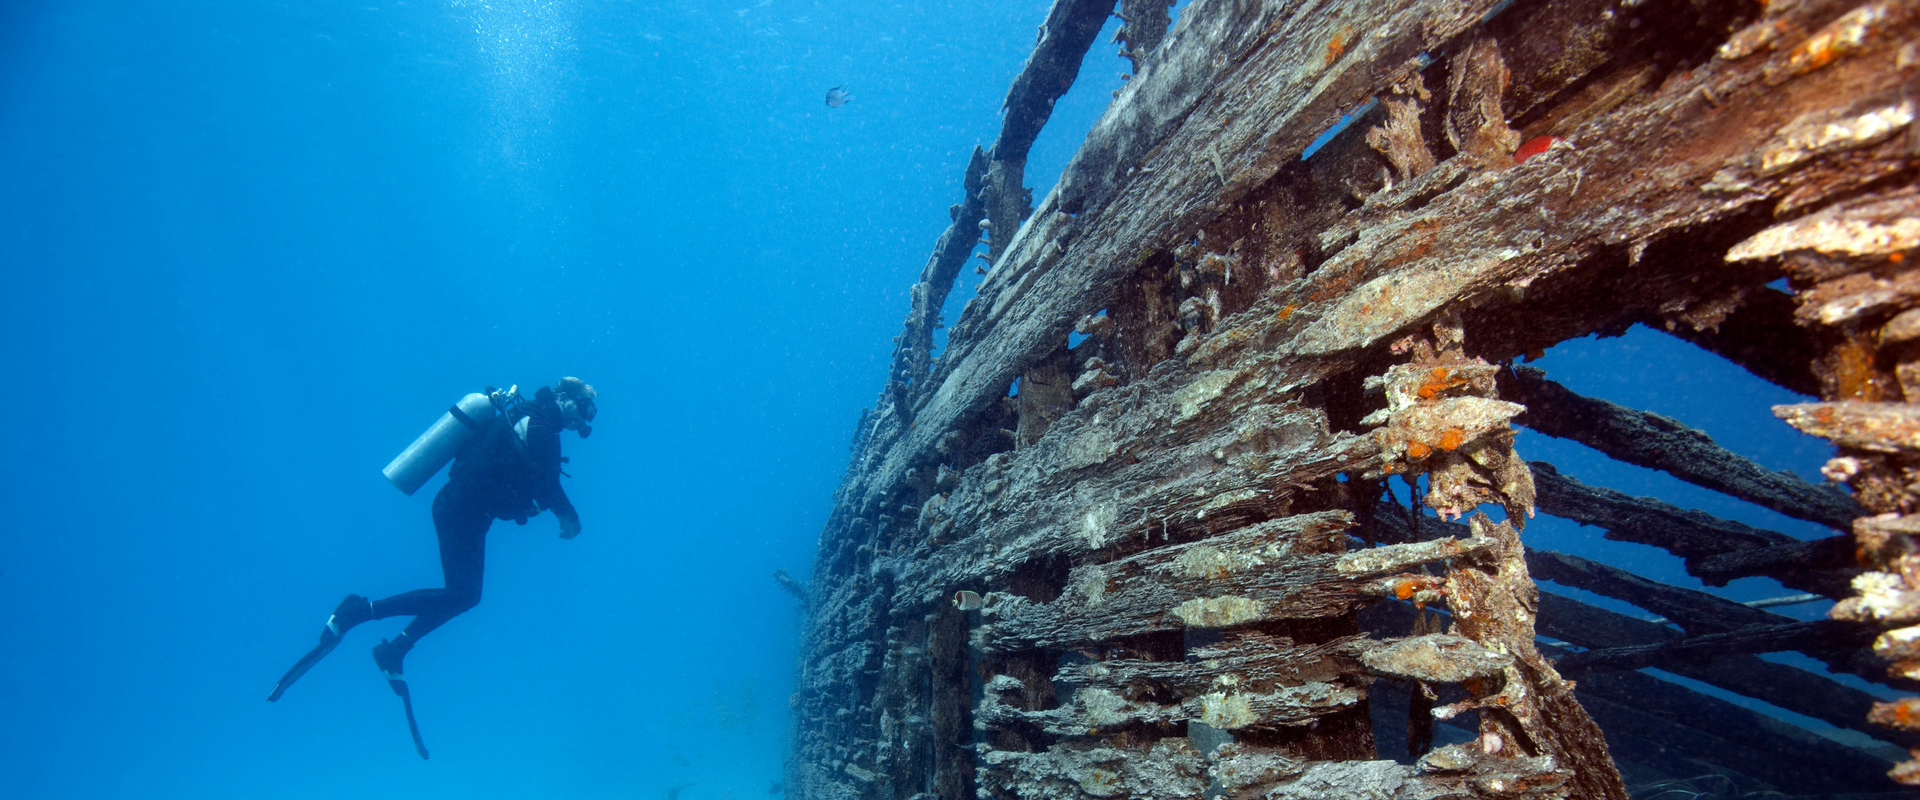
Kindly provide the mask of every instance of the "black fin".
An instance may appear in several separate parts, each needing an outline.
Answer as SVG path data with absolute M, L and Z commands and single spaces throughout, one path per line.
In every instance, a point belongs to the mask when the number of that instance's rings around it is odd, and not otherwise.
M 406 651 L 402 649 L 398 655 L 391 655 L 392 642 L 384 640 L 372 650 L 376 664 L 392 690 L 402 701 L 410 732 L 418 753 L 423 760 L 428 759 L 428 752 L 423 740 L 411 705 L 410 688 L 402 673 L 402 659 Z
M 293 684 L 334 649 L 340 641 L 340 637 L 335 637 L 317 645 L 290 668 L 277 683 L 267 698 L 269 702 L 277 701 Z
M 395 689 L 402 699 L 408 726 L 419 756 L 426 761 L 429 757 L 428 751 L 424 743 L 410 702 L 410 693 L 406 691 L 404 682 L 398 682 Z

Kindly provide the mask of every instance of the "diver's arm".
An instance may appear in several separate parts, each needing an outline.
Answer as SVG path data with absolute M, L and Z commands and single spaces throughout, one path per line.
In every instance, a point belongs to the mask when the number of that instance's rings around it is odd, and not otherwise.
M 580 522 L 577 512 L 560 483 L 561 452 L 559 430 L 535 423 L 528 437 L 528 452 L 537 467 L 539 476 L 534 491 L 534 498 L 541 507 L 552 511 L 560 523 L 562 538 L 572 538 L 580 532 Z

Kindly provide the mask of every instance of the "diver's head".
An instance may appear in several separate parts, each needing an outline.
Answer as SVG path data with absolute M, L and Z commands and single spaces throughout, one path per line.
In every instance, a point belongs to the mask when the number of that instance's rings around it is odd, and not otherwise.
M 591 434 L 591 423 L 596 416 L 597 407 L 594 399 L 598 394 L 590 385 L 576 377 L 564 377 L 556 383 L 554 400 L 561 413 L 564 428 L 575 430 L 583 439 Z

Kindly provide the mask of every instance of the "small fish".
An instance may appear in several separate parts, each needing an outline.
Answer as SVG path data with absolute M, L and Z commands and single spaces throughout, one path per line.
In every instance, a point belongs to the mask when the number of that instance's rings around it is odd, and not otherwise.
M 678 800 L 679 795 L 686 789 L 695 784 L 689 782 L 668 788 L 666 794 L 666 800 Z
M 834 108 L 838 108 L 845 105 L 853 99 L 853 95 L 845 90 L 845 85 L 840 85 L 832 88 L 828 90 L 825 97 L 825 101 L 828 106 Z
M 777 781 L 772 783 L 768 793 L 770 795 L 783 793 L 784 789 L 783 782 Z
M 954 593 L 952 603 L 955 608 L 964 611 L 970 611 L 977 610 L 983 607 L 983 598 L 975 592 L 968 590 L 961 590 Z
M 1559 137 L 1553 136 L 1539 136 L 1527 141 L 1518 148 L 1514 155 L 1515 163 L 1521 163 L 1534 156 L 1543 154 L 1565 141 Z

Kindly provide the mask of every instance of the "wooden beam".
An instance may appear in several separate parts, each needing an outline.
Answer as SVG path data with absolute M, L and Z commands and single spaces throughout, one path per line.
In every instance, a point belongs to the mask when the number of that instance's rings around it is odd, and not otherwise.
M 1690 572 L 1709 586 L 1724 586 L 1736 579 L 1756 576 L 1771 577 L 1794 586 L 1829 598 L 1840 599 L 1852 594 L 1851 580 L 1861 572 L 1856 555 L 1856 545 L 1851 535 L 1838 535 L 1820 539 L 1766 547 L 1733 551 L 1696 560 L 1689 565 Z
M 1823 675 L 1749 655 L 1728 653 L 1710 659 L 1669 662 L 1662 669 L 1840 727 L 1857 731 L 1906 747 L 1920 747 L 1920 736 L 1868 724 L 1864 714 L 1879 698 Z M 1681 631 L 1596 607 L 1553 592 L 1542 592 L 1539 627 L 1541 634 L 1592 651 L 1672 642 L 1685 638 Z M 1860 670 L 1861 676 L 1872 680 L 1879 676 L 1876 670 Z M 1850 671 L 1850 662 L 1833 664 L 1841 671 Z
M 1721 633 L 1752 625 L 1774 625 L 1790 623 L 1797 620 L 1703 592 L 1663 584 L 1599 562 L 1559 552 L 1528 550 L 1528 566 L 1536 578 L 1622 600 L 1671 620 L 1690 634 Z
M 1123 22 L 1121 30 L 1116 34 L 1115 41 L 1123 44 L 1121 55 L 1129 59 L 1135 76 L 1144 74 L 1153 62 L 1154 53 L 1165 36 L 1172 20 L 1170 12 L 1173 0 L 1121 0 L 1119 14 Z
M 1663 669 L 1811 717 L 1909 747 L 1920 747 L 1920 736 L 1867 724 L 1865 713 L 1879 698 L 1816 673 L 1742 654 L 1726 654 L 1707 660 L 1670 661 Z M 1644 608 L 1673 610 L 1676 619 L 1690 620 L 1699 630 L 1726 630 L 1748 624 L 1780 624 L 1793 620 L 1709 595 L 1646 581 L 1622 570 L 1564 554 L 1530 550 L 1527 561 L 1535 577 L 1636 603 Z M 1591 651 L 1670 643 L 1685 638 L 1685 632 L 1590 605 L 1549 591 L 1540 595 L 1538 633 Z M 1411 541 L 1403 506 L 1384 502 L 1374 512 L 1370 526 L 1383 541 Z M 1879 669 L 1859 669 L 1849 652 L 1816 651 L 1813 656 L 1827 661 L 1832 668 L 1878 681 L 1884 677 Z M 1421 538 L 1464 535 L 1466 526 L 1423 517 Z
M 1789 587 L 1838 599 L 1851 592 L 1848 582 L 1858 570 L 1844 564 L 1852 555 L 1845 536 L 1805 543 L 1782 534 L 1712 517 L 1699 511 L 1682 509 L 1651 498 L 1637 498 L 1607 489 L 1589 486 L 1562 474 L 1548 462 L 1531 462 L 1540 511 L 1605 530 L 1605 538 L 1657 546 L 1683 558 L 1688 572 L 1717 587 L 1736 577 L 1768 576 Z M 1398 504 L 1382 504 L 1374 512 L 1379 523 L 1359 532 L 1364 538 L 1372 531 L 1386 541 L 1412 535 L 1404 518 L 1409 512 Z M 1420 520 L 1420 539 L 1451 534 L 1441 521 L 1428 517 Z
M 1089 47 L 1114 6 L 1114 0 L 1056 0 L 1041 27 L 1041 39 L 1011 86 L 1003 107 L 1005 115 L 1000 133 L 990 149 L 975 148 L 965 172 L 963 202 L 950 208 L 951 224 L 938 241 L 911 294 L 910 310 L 902 333 L 897 339 L 888 391 L 883 393 L 883 405 L 891 405 L 898 419 L 887 430 L 896 436 L 914 416 L 916 404 L 925 396 L 934 335 L 945 300 L 979 240 L 982 220 L 995 211 L 989 233 L 994 258 L 1004 251 L 1028 211 L 1021 182 L 1026 154 L 1049 118 L 1056 101 L 1071 88 Z
M 1156 548 L 1118 561 L 1077 566 L 1066 576 L 1066 591 L 1049 602 L 1037 602 L 1017 595 L 989 594 L 974 641 L 985 653 L 1084 645 L 1152 632 L 1239 627 L 1257 622 L 1339 616 L 1365 585 L 1417 563 L 1461 556 L 1487 544 L 1474 539 L 1435 549 L 1422 544 L 1397 545 L 1410 553 L 1408 559 L 1381 559 L 1382 551 L 1368 551 L 1343 557 L 1294 550 L 1292 544 L 1319 539 L 1324 533 L 1343 530 L 1352 523 L 1347 512 L 1320 512 L 1276 520 L 1194 543 Z
M 1048 120 L 1055 104 L 1074 84 L 1088 50 L 1116 6 L 1116 0 L 1055 0 L 1040 28 L 1039 38 L 1025 65 L 1010 87 L 1002 107 L 1005 117 L 1000 134 L 989 154 L 996 160 L 1024 160 L 1033 143 Z
M 1595 670 L 1624 670 L 1666 666 L 1682 660 L 1693 660 L 1729 653 L 1760 653 L 1830 649 L 1859 649 L 1871 644 L 1879 632 L 1861 624 L 1837 620 L 1816 620 L 1775 625 L 1751 626 L 1727 632 L 1688 637 L 1668 642 L 1588 651 L 1568 655 L 1557 664 L 1563 671 L 1575 674 Z
M 1822 524 L 1840 531 L 1851 530 L 1852 521 L 1864 513 L 1850 497 L 1828 486 L 1816 486 L 1789 472 L 1775 472 L 1718 445 L 1704 433 L 1671 418 L 1580 395 L 1547 378 L 1543 370 L 1522 366 L 1500 373 L 1501 397 L 1528 407 L 1515 421 L 1538 432 L 1579 442 L 1619 460 L 1668 473 L 1683 480 L 1745 500 L 1789 516 Z
M 1787 791 L 1822 795 L 1837 791 L 1875 791 L 1893 788 L 1884 775 L 1892 762 L 1761 714 L 1648 675 L 1629 671 L 1585 674 L 1580 680 L 1580 698 L 1613 741 L 1620 736 L 1636 737 L 1767 782 Z
M 896 488 L 907 471 L 930 460 L 945 432 L 1008 386 L 1032 360 L 1057 347 L 1078 319 L 1109 304 L 1115 285 L 1145 257 L 1218 213 L 1217 199 L 1242 195 L 1269 179 L 1343 113 L 1364 103 L 1375 91 L 1384 65 L 1413 65 L 1421 52 L 1438 52 L 1499 3 L 1495 0 L 1446 3 L 1373 0 L 1343 6 L 1340 15 L 1325 14 L 1282 0 L 1198 0 L 1182 14 L 1161 46 L 1163 56 L 1152 71 L 1128 83 L 1049 194 L 949 333 L 948 345 L 927 384 L 931 392 L 912 427 L 891 428 L 896 435 L 877 442 L 882 458 L 851 476 L 856 505 L 870 505 Z M 1369 19 L 1365 36 L 1356 36 L 1348 19 Z
M 1716 518 L 1698 511 L 1683 509 L 1652 498 L 1634 497 L 1605 488 L 1590 486 L 1561 473 L 1548 462 L 1532 462 L 1540 512 L 1605 529 L 1605 538 L 1657 546 L 1690 562 L 1721 553 L 1796 543 L 1797 539 L 1780 533 Z

